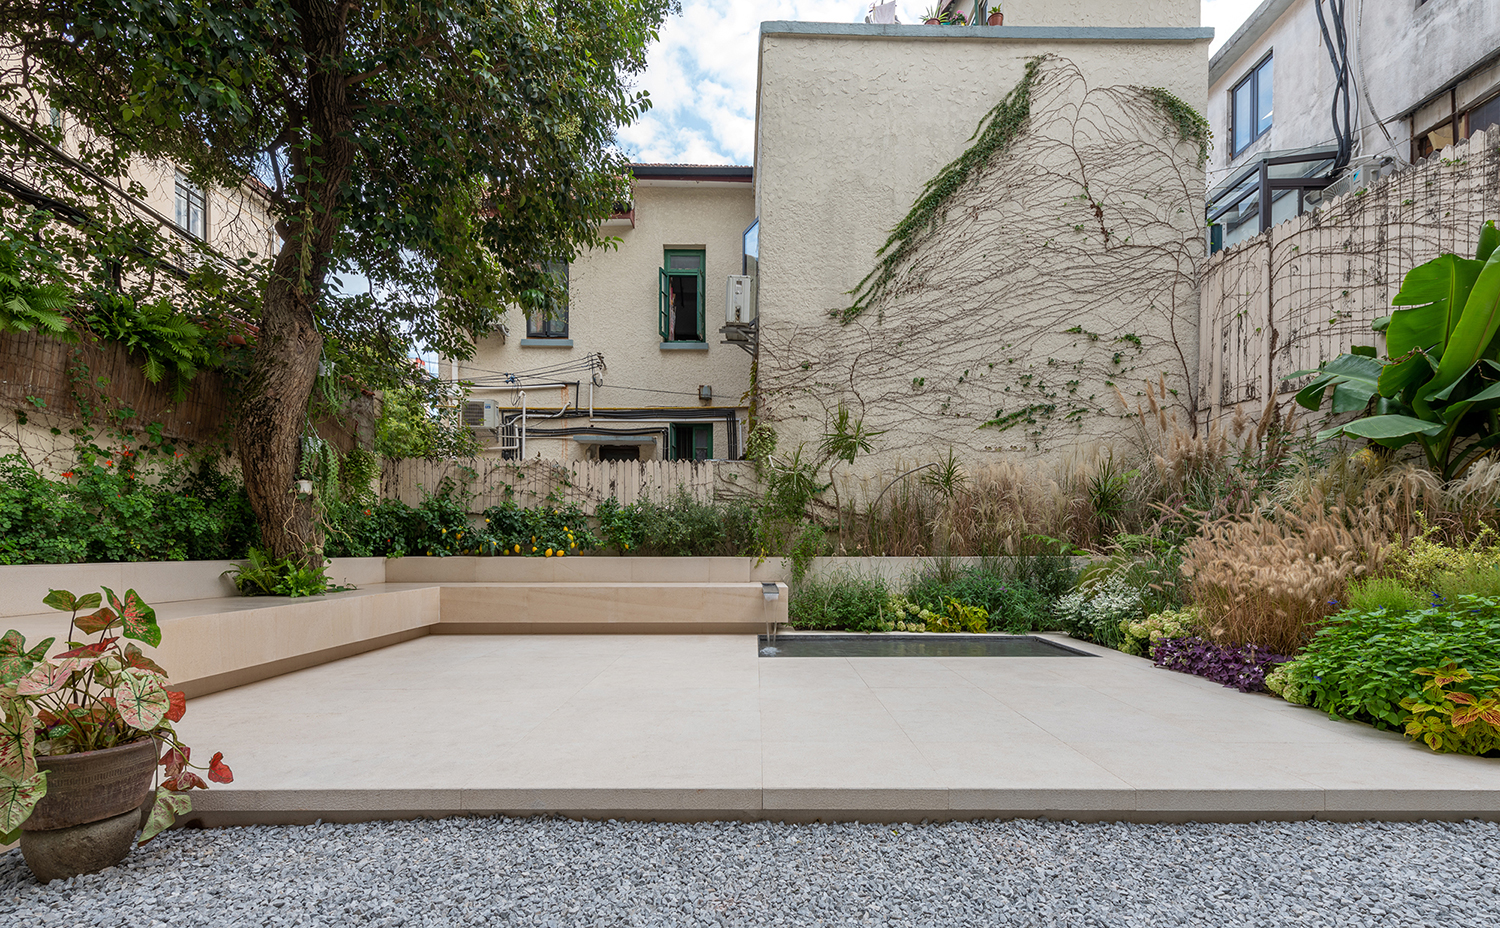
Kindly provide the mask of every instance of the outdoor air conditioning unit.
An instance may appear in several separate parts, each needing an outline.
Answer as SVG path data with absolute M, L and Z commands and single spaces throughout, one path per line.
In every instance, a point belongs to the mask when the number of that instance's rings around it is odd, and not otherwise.
M 501 425 L 501 406 L 497 400 L 472 400 L 465 403 L 462 415 L 462 424 L 468 427 L 478 429 L 498 429 Z
M 732 275 L 727 279 L 726 302 L 726 322 L 731 325 L 749 324 L 755 321 L 757 313 L 752 292 L 752 278 L 748 276 Z

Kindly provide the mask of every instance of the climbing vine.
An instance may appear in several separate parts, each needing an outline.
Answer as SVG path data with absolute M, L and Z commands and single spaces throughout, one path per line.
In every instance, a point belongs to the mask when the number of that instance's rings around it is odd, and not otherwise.
M 1186 422 L 1196 416 L 1198 274 L 1204 255 L 1201 205 L 1203 174 L 1196 160 L 1208 135 L 1197 114 L 1169 94 L 1131 85 L 1092 86 L 1077 65 L 1056 55 L 1027 61 L 1025 74 L 1004 101 L 986 115 L 971 147 L 921 188 L 911 209 L 878 252 L 878 264 L 853 291 L 855 304 L 763 333 L 757 384 L 765 422 L 775 426 L 787 448 L 806 440 L 844 404 L 883 436 L 873 457 L 885 468 L 928 462 L 933 448 L 948 446 L 970 462 L 995 452 L 1046 453 L 1131 436 L 1116 391 L 1137 395 L 1140 384 L 1165 378 Z
M 1206 117 L 1173 93 L 1163 88 L 1140 88 L 1153 105 L 1162 112 L 1176 129 L 1181 140 L 1195 144 L 1198 148 L 1198 167 L 1204 167 L 1208 159 L 1213 136 L 1212 129 Z
M 873 302 L 881 297 L 905 260 L 940 220 L 944 209 L 977 172 L 989 165 L 994 158 L 1007 150 L 1022 131 L 1031 112 L 1033 92 L 1045 55 L 1028 60 L 1021 80 L 982 120 L 970 140 L 973 144 L 927 183 L 909 212 L 894 229 L 877 253 L 878 265 L 853 289 L 854 303 L 837 313 L 840 321 L 846 324 L 856 318 Z

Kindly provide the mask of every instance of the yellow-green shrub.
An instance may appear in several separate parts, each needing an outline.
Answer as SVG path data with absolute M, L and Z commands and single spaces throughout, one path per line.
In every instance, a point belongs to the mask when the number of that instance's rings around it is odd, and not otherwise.
M 1453 546 L 1433 539 L 1439 528 L 1431 526 L 1404 544 L 1393 545 L 1387 554 L 1386 571 L 1414 590 L 1436 590 L 1444 574 L 1481 573 L 1500 569 L 1500 535 L 1490 526 L 1483 527 L 1466 546 Z
M 1165 611 L 1153 614 L 1139 621 L 1126 621 L 1119 623 L 1123 638 L 1120 648 L 1123 652 L 1140 656 L 1149 656 L 1153 644 L 1157 639 L 1183 637 L 1193 634 L 1201 621 L 1201 615 L 1197 607 L 1189 607 L 1180 611 Z

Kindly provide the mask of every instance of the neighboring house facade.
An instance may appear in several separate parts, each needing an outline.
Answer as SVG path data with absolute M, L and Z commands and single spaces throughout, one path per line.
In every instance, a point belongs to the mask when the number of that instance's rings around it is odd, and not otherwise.
M 1208 219 L 1216 225 L 1216 245 L 1230 246 L 1318 204 L 1431 155 L 1500 120 L 1500 4 L 1491 0 L 1384 0 L 1341 4 L 1342 20 L 1325 0 L 1266 0 L 1211 59 L 1207 115 L 1216 136 L 1208 174 Z M 1261 197 L 1261 164 L 1267 179 L 1281 179 Z M 1348 89 L 1348 132 L 1343 128 L 1343 89 Z
M 547 317 L 512 314 L 506 332 L 478 342 L 472 361 L 443 362 L 443 374 L 472 384 L 465 416 L 489 453 L 569 462 L 583 460 L 710 460 L 742 456 L 752 357 L 739 346 L 724 343 L 727 280 L 743 273 L 743 238 L 754 217 L 750 166 L 633 164 L 633 192 L 629 210 L 609 220 L 602 231 L 616 243 L 582 255 L 553 272 L 565 278 L 568 299 Z
M 970 466 L 1006 458 L 1057 457 L 1132 434 L 1115 388 L 1137 397 L 1145 380 L 1167 382 L 1174 397 L 1192 398 L 1197 365 L 1197 272 L 1204 255 L 1200 147 L 1176 116 L 1204 109 L 1210 30 L 1199 27 L 1198 0 L 1127 3 L 1110 0 L 1010 0 L 1003 28 L 766 22 L 760 32 L 755 168 L 635 165 L 633 213 L 608 223 L 620 246 L 579 255 L 567 268 L 567 319 L 513 319 L 509 333 L 479 343 L 473 362 L 444 362 L 444 374 L 474 385 L 464 414 L 493 454 L 560 461 L 743 457 L 749 416 L 774 432 L 779 454 L 812 457 L 842 407 L 877 436 L 849 474 L 884 473 L 953 453 Z M 935 175 L 974 144 L 976 125 L 1032 74 L 1030 119 L 961 185 L 894 270 L 893 284 L 856 319 L 842 318 L 886 241 Z M 725 327 L 726 290 L 748 289 L 750 326 Z

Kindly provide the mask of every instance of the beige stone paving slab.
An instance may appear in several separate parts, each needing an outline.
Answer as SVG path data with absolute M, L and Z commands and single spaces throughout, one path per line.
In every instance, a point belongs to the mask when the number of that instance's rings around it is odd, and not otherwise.
M 968 741 L 915 741 L 916 747 L 941 782 L 948 784 L 950 789 L 989 790 L 1051 790 L 1056 789 L 1112 791 L 1118 793 L 1132 792 L 1134 787 L 1089 758 L 1044 732 L 1016 733 L 1002 740 Z
M 201 751 L 224 750 L 238 781 L 207 796 L 210 822 L 296 812 L 360 815 L 523 810 L 777 814 L 1037 814 L 1230 819 L 1261 815 L 1500 815 L 1500 766 L 1491 760 L 1434 755 L 1393 735 L 1229 690 L 1130 659 L 757 659 L 753 636 L 560 636 L 425 638 L 194 700 L 179 730 Z
M 672 741 L 652 738 L 613 742 L 604 741 L 544 743 L 527 740 L 510 748 L 494 764 L 470 771 L 467 789 L 497 788 L 560 789 L 604 788 L 637 789 L 675 788 L 679 789 L 712 788 L 758 789 L 762 787 L 761 746 L 754 741 Z

